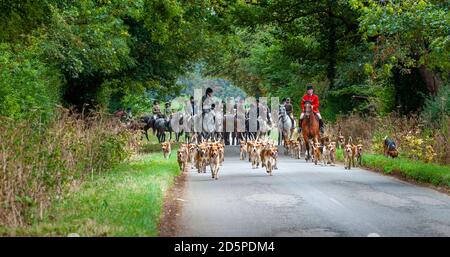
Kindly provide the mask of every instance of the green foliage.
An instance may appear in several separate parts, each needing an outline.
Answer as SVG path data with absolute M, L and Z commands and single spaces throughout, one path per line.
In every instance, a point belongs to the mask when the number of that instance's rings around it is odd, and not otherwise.
M 53 112 L 55 105 L 59 103 L 61 88 L 63 80 L 61 75 L 55 67 L 49 66 L 40 60 L 39 55 L 39 50 L 36 46 L 28 47 L 18 46 L 14 48 L 8 44 L 4 43 L 0 45 L 0 116 L 4 116 L 16 119 L 21 119 L 26 118 L 32 113 L 37 112 L 43 119 L 48 120 Z
M 58 64 L 64 74 L 69 79 L 92 75 L 98 73 L 105 75 L 110 75 L 125 68 L 134 64 L 129 55 L 130 51 L 127 43 L 130 37 L 120 17 L 113 15 L 115 6 L 111 4 L 100 5 L 93 1 L 81 1 L 74 5 L 59 9 L 54 9 L 51 21 L 45 29 L 45 40 L 42 47 L 44 48 L 46 57 Z
M 219 8 L 229 29 L 235 33 L 227 43 L 227 47 L 219 48 L 223 52 L 217 63 L 210 62 L 211 70 L 217 74 L 225 76 L 244 89 L 248 94 L 287 96 L 297 98 L 302 95 L 304 83 L 312 82 L 320 86 L 317 91 L 322 100 L 322 108 L 326 118 L 334 119 L 336 114 L 353 112 L 387 114 L 399 106 L 403 114 L 419 110 L 426 95 L 435 93 L 441 79 L 445 82 L 448 78 L 448 58 L 443 57 L 449 55 L 450 29 L 448 12 L 449 4 L 444 1 L 404 1 L 400 3 L 389 1 L 356 0 L 352 1 L 258 1 L 254 3 L 226 1 L 230 8 Z M 438 81 L 436 86 L 432 81 Z
M 375 60 L 386 65 L 398 65 L 402 68 L 408 69 L 422 65 L 434 70 L 440 70 L 445 71 L 450 69 L 450 59 L 441 57 L 448 55 L 450 48 L 450 17 L 448 16 L 450 4 L 445 1 L 403 1 L 399 2 L 389 1 L 381 3 L 371 0 L 352 0 L 350 2 L 353 8 L 357 9 L 361 14 L 359 19 L 360 23 L 360 28 L 364 38 L 373 37 L 378 37 L 377 45 L 374 45 L 374 50 L 376 55 Z
M 429 122 L 432 123 L 444 125 L 446 121 L 446 117 L 450 117 L 450 85 L 444 85 L 438 92 L 437 96 L 433 97 L 434 96 L 429 96 L 426 100 L 421 114 L 424 119 Z
M 0 20 L 2 21 L 0 24 L 0 42 L 15 42 L 20 41 L 26 38 L 25 36 L 44 23 L 48 22 L 48 14 L 50 10 L 49 1 L 47 0 L 36 0 L 32 1 L 0 1 Z M 63 1 L 52 1 L 55 5 Z
M 65 104 L 81 107 L 86 103 L 93 104 L 115 102 L 116 106 L 133 105 L 147 101 L 142 94 L 152 92 L 151 97 L 162 99 L 179 95 L 181 88 L 176 83 L 178 76 L 193 68 L 191 64 L 202 58 L 203 53 L 210 52 L 216 39 L 215 32 L 207 32 L 209 18 L 212 14 L 207 7 L 211 4 L 207 1 L 148 1 L 144 0 L 130 1 L 125 0 L 103 1 L 97 0 L 75 1 L 59 1 L 55 2 L 43 0 L 25 4 L 0 5 L 1 15 L 8 21 L 0 27 L 0 39 L 18 44 L 21 39 L 28 39 L 22 42 L 25 48 L 30 47 L 41 50 L 34 56 L 41 62 L 43 67 L 52 67 L 51 72 L 64 75 L 61 85 L 61 93 Z M 129 99 L 122 99 L 126 94 L 134 94 L 125 97 Z M 141 104 L 137 109 L 144 110 Z M 109 96 L 116 99 L 104 99 Z M 117 93 L 122 95 L 117 100 Z

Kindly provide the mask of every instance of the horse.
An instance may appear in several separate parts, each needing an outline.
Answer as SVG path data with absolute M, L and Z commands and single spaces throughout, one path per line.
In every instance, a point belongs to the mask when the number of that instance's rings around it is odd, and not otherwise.
M 165 133 L 166 131 L 170 133 L 169 142 L 172 138 L 172 130 L 170 122 L 170 120 L 162 117 L 158 118 L 157 118 L 154 123 L 154 128 L 156 131 L 156 135 L 158 139 L 159 144 L 160 143 L 165 141 Z
M 317 117 L 313 112 L 312 109 L 312 105 L 310 101 L 305 101 L 304 104 L 304 117 L 302 121 L 302 124 L 298 124 L 301 126 L 302 130 L 302 134 L 304 141 L 306 150 L 305 159 L 307 161 L 311 159 L 310 142 L 309 140 L 313 139 L 315 143 L 319 142 L 320 138 L 319 121 Z
M 219 112 L 215 112 L 215 126 L 214 139 L 217 141 L 224 141 L 225 139 L 224 133 L 226 128 L 225 127 L 224 118 L 225 118 L 224 114 Z M 219 109 L 220 111 L 220 108 Z
M 155 130 L 154 125 L 155 119 L 153 116 L 147 115 L 148 116 L 143 116 L 139 118 L 139 120 L 140 122 L 145 124 L 142 128 L 144 134 L 147 140 L 149 142 L 148 131 L 151 127 L 154 136 L 155 134 Z
M 211 111 L 204 113 L 202 123 L 202 135 L 201 140 L 202 142 L 209 139 L 215 140 L 216 139 L 215 135 L 216 129 L 215 118 L 215 114 L 213 110 L 209 110 Z
M 257 124 L 258 130 L 257 128 L 256 138 L 261 139 L 263 139 L 269 136 L 272 127 L 271 118 L 270 112 L 264 107 L 260 108 L 261 112 L 261 114 L 257 119 Z
M 174 133 L 176 142 L 179 142 L 180 137 L 181 137 L 184 132 L 183 125 L 185 116 L 184 118 L 184 116 L 182 112 L 177 112 L 173 114 L 172 114 L 169 120 L 170 120 L 170 127 L 171 129 Z
M 256 132 L 250 132 L 250 119 L 248 114 L 247 112 L 245 119 L 245 131 L 241 133 L 242 138 L 246 141 L 256 140 Z
M 136 131 L 140 131 L 142 132 L 140 140 L 142 140 L 145 133 L 145 131 L 144 129 L 146 125 L 146 123 L 145 123 L 140 120 L 136 120 L 132 119 L 126 124 L 123 125 L 129 130 Z
M 236 117 L 236 116 L 230 113 L 229 114 L 225 114 L 223 120 L 223 132 L 222 132 L 225 145 L 232 145 L 234 142 L 233 134 L 235 133 Z M 228 128 L 227 130 L 227 122 L 230 121 L 233 125 L 233 129 L 231 132 Z M 231 142 L 230 139 L 230 135 L 231 137 Z
M 184 130 L 185 136 L 185 141 L 188 143 L 193 143 L 198 144 L 200 143 L 202 138 L 201 138 L 202 114 L 197 113 L 193 115 L 189 114 L 185 115 L 185 118 L 183 122 L 184 127 L 185 131 Z
M 114 113 L 114 117 L 115 117 L 121 120 L 122 122 L 123 120 L 127 115 L 127 114 L 124 110 L 120 109 L 116 110 Z
M 185 142 L 188 143 L 188 144 L 193 142 L 193 140 L 197 137 L 194 137 L 195 133 L 193 129 L 194 127 L 194 116 L 193 116 L 190 114 L 185 114 L 183 117 L 183 127 L 185 138 Z
M 291 119 L 287 114 L 286 110 L 284 106 L 280 106 L 280 114 L 278 122 L 279 135 L 278 140 L 278 145 L 281 145 L 281 141 L 285 142 L 286 140 L 290 140 L 291 138 L 294 127 L 294 124 L 293 124 Z

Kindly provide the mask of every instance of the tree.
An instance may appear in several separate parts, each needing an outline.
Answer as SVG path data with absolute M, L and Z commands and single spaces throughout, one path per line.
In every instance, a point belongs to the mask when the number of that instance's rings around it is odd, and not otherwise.
M 375 1 L 369 0 L 365 1 L 353 0 L 351 3 L 352 7 L 360 12 L 360 29 L 365 39 L 374 42 L 372 48 L 375 54 L 373 62 L 374 66 L 381 66 L 386 70 L 398 69 L 401 74 L 409 74 L 415 71 L 419 74 L 431 94 L 436 95 L 441 83 L 441 76 L 448 80 L 448 72 L 450 68 L 450 59 L 445 57 L 450 53 L 450 19 L 448 15 L 450 5 L 448 1 Z

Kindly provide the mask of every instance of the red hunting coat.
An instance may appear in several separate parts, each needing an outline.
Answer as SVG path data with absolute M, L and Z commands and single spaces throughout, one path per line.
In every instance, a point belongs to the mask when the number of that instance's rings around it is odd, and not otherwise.
M 303 112 L 304 110 L 304 101 L 310 101 L 312 104 L 314 114 L 315 113 L 319 113 L 319 108 L 318 110 L 319 104 L 319 99 L 317 95 L 315 94 L 310 95 L 306 94 L 302 97 L 301 104 L 301 108 Z

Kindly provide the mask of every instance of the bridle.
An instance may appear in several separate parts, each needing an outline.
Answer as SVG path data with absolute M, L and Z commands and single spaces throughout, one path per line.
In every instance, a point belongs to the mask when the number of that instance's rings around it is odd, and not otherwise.
M 304 112 L 306 117 L 309 117 L 311 115 L 312 109 L 312 105 L 310 101 L 306 101 L 304 102 L 305 110 Z

